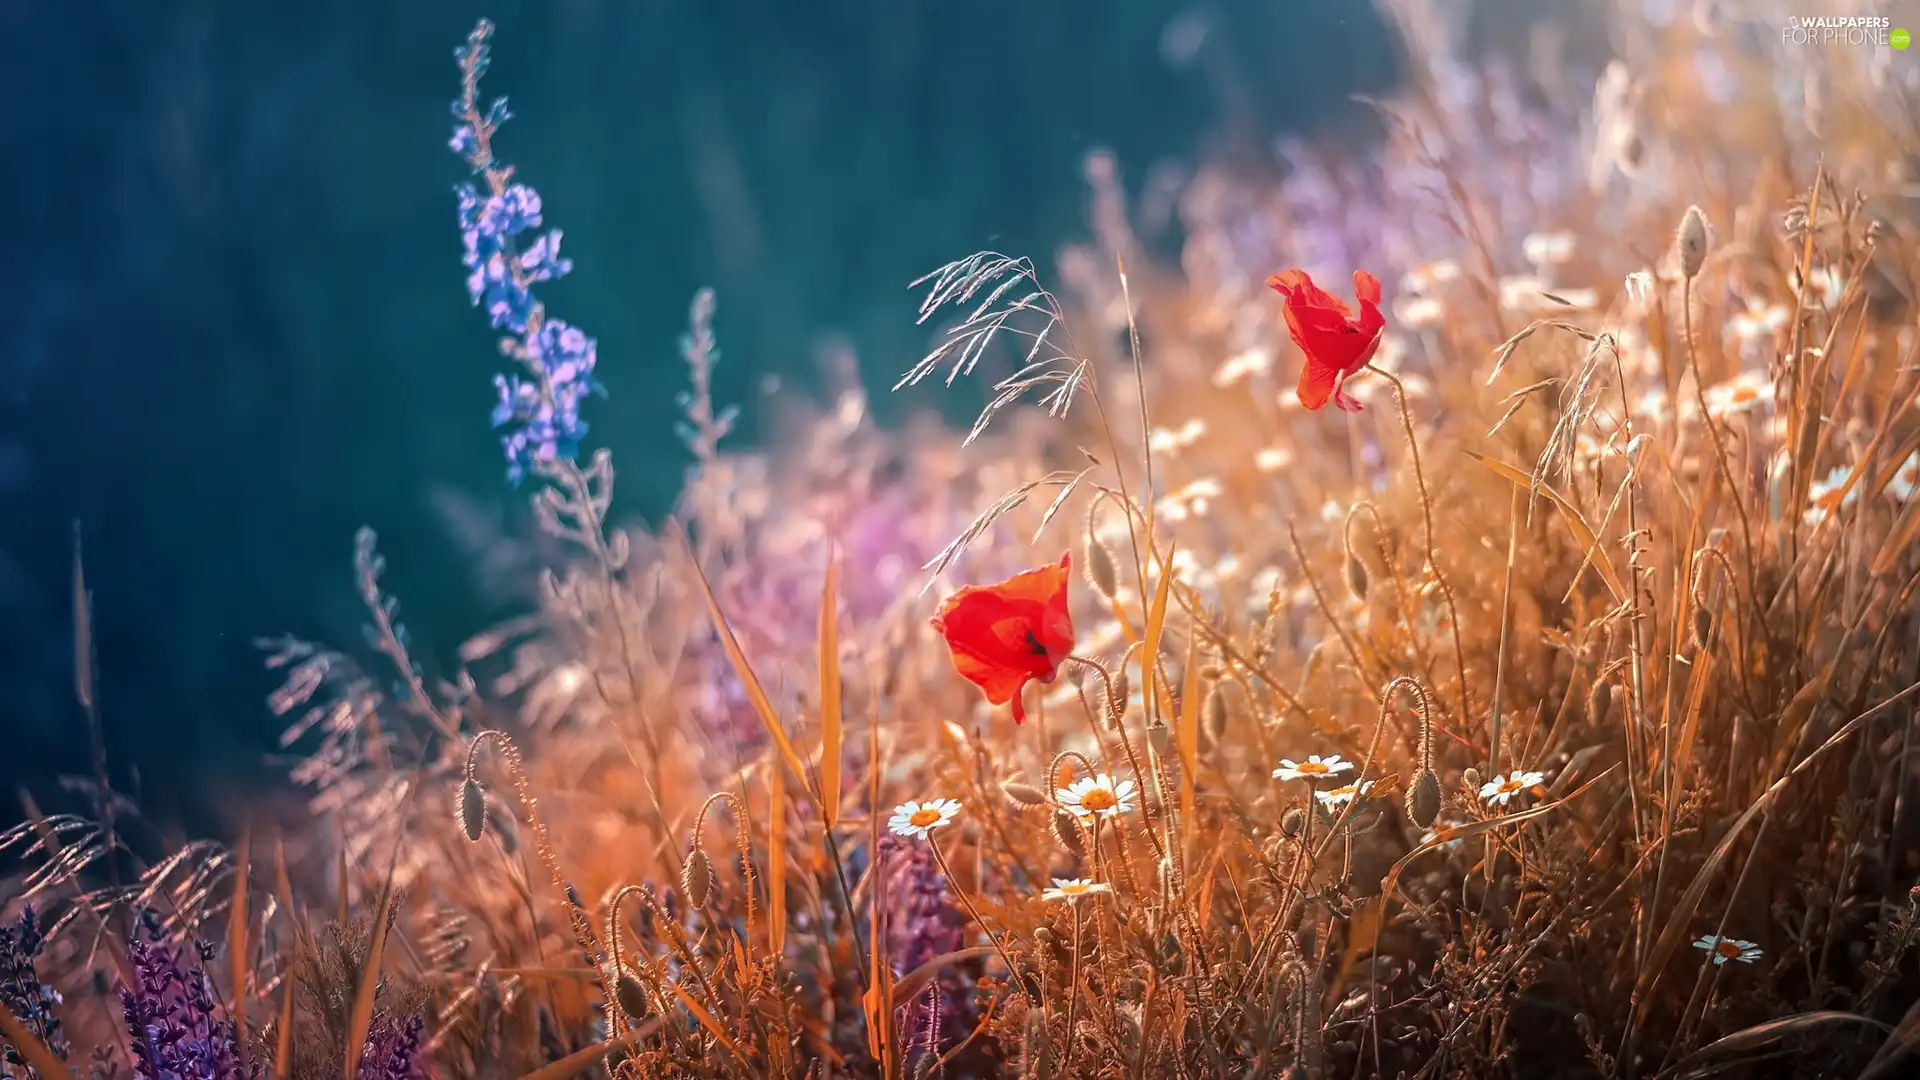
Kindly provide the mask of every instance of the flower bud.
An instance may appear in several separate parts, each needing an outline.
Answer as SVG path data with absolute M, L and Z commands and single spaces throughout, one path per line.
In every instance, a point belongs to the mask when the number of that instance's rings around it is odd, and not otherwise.
M 1689 206 L 1682 218 L 1676 233 L 1675 244 L 1683 275 L 1688 281 L 1698 276 L 1702 269 L 1712 241 L 1711 231 L 1705 215 L 1698 206 Z
M 1110 599 L 1117 594 L 1117 572 L 1113 554 L 1106 544 L 1089 530 L 1086 541 L 1085 575 L 1089 583 L 1099 592 Z
M 1415 775 L 1414 780 L 1407 793 L 1405 807 L 1409 820 L 1418 827 L 1424 829 L 1431 827 L 1438 816 L 1441 807 L 1442 797 L 1441 787 L 1436 773 L 1432 769 L 1422 768 Z
M 683 865 L 681 877 L 682 892 L 690 904 L 696 908 L 704 907 L 709 899 L 714 881 L 714 873 L 709 859 L 699 847 L 691 848 Z
M 1045 794 L 1038 789 L 1023 782 L 1010 780 L 1002 783 L 1001 787 L 1010 800 L 1020 809 L 1034 809 L 1045 807 L 1048 803 Z
M 476 843 L 484 832 L 486 805 L 484 794 L 479 784 L 469 776 L 462 784 L 459 800 L 459 818 L 463 832 L 469 841 Z
M 1065 810 L 1059 810 L 1054 813 L 1050 824 L 1052 833 L 1057 841 L 1073 855 L 1083 858 L 1086 854 L 1084 842 L 1079 826 Z
M 645 1019 L 649 1012 L 649 1004 L 644 990 L 639 980 L 630 972 L 622 971 L 616 979 L 614 989 L 616 1001 L 630 1023 L 637 1023 Z

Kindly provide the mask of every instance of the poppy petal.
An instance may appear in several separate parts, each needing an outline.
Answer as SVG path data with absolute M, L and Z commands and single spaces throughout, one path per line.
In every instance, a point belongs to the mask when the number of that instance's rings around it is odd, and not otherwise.
M 1361 303 L 1364 311 L 1366 305 L 1378 305 L 1382 299 L 1382 288 L 1379 279 L 1366 270 L 1355 270 L 1353 277 L 1356 297 Z
M 1298 399 L 1304 408 L 1315 411 L 1322 409 L 1335 392 L 1340 374 L 1337 368 L 1317 363 L 1310 359 L 1303 367 L 1297 390 Z

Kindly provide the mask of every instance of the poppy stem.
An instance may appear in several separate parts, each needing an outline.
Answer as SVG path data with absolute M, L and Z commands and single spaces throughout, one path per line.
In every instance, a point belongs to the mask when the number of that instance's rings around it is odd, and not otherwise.
M 1449 626 L 1455 653 L 1461 703 L 1461 727 L 1470 722 L 1472 710 L 1466 675 L 1458 614 L 1450 585 L 1441 573 L 1437 565 L 1431 495 L 1427 486 L 1405 388 L 1399 377 L 1369 362 L 1367 369 L 1387 380 L 1393 387 L 1408 445 L 1419 494 L 1423 516 L 1426 568 L 1440 590 L 1448 611 Z

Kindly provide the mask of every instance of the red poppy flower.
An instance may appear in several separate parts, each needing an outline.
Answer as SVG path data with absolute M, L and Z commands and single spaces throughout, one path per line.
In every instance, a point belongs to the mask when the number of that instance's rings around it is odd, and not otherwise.
M 1011 704 L 1015 723 L 1024 722 L 1022 691 L 1031 679 L 1050 684 L 1074 645 L 1074 633 L 1068 606 L 1070 552 L 1056 564 L 1022 572 L 996 585 L 963 587 L 947 599 L 930 623 L 947 641 L 957 672 L 983 690 L 988 701 L 994 705 Z
M 1314 284 L 1306 272 L 1293 268 L 1268 277 L 1267 285 L 1285 296 L 1285 316 L 1292 339 L 1305 355 L 1306 361 L 1297 390 L 1300 403 L 1309 410 L 1321 410 L 1330 399 L 1343 411 L 1359 411 L 1362 405 L 1343 390 L 1344 381 L 1372 360 L 1381 339 L 1385 320 L 1378 306 L 1382 296 L 1380 281 L 1367 271 L 1355 270 L 1353 277 L 1360 313 L 1357 319 L 1342 301 Z

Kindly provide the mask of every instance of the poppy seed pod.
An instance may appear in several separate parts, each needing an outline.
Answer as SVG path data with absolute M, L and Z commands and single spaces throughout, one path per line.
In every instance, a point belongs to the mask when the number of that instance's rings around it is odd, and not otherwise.
M 1047 805 L 1047 799 L 1044 793 L 1032 786 L 1023 782 L 1010 780 L 1002 783 L 1002 789 L 1011 801 L 1020 809 L 1037 809 Z
M 1113 555 L 1108 547 L 1089 529 L 1086 541 L 1086 558 L 1085 575 L 1089 583 L 1103 595 L 1111 599 L 1117 594 L 1117 571 Z
M 1222 687 L 1216 685 L 1209 693 L 1205 700 L 1202 714 L 1205 730 L 1213 741 L 1217 743 L 1223 740 L 1225 734 L 1228 716 L 1226 695 Z
M 1299 807 L 1291 807 L 1281 817 L 1281 831 L 1283 835 L 1289 838 L 1297 837 L 1303 831 L 1305 824 L 1305 814 Z
M 1349 592 L 1356 600 L 1363 601 L 1367 599 L 1369 584 L 1368 574 L 1364 564 L 1349 547 L 1344 562 L 1344 579 Z
M 638 979 L 632 973 L 623 971 L 616 977 L 614 990 L 616 1001 L 630 1023 L 636 1023 L 646 1018 L 649 1013 L 649 1005 L 645 992 Z
M 479 784 L 469 776 L 462 784 L 459 800 L 459 817 L 463 833 L 470 842 L 477 842 L 485 830 L 486 804 L 484 794 Z
M 682 891 L 690 904 L 696 908 L 704 907 L 710 897 L 714 874 L 710 861 L 701 848 L 695 847 L 690 850 L 682 868 L 681 881 Z
M 1709 649 L 1712 638 L 1714 621 L 1713 612 L 1705 604 L 1697 604 L 1694 608 L 1691 619 L 1691 629 L 1694 643 L 1697 648 L 1703 651 Z
M 1689 206 L 1677 229 L 1675 242 L 1682 272 L 1685 278 L 1690 280 L 1698 276 L 1702 269 L 1712 242 L 1711 230 L 1704 214 L 1698 206 Z
M 1437 775 L 1432 769 L 1422 768 L 1416 774 L 1406 796 L 1405 808 L 1409 819 L 1418 827 L 1423 829 L 1430 828 L 1437 819 L 1441 807 L 1442 793 Z
M 1050 823 L 1050 830 L 1060 844 L 1077 858 L 1083 858 L 1086 853 L 1084 843 L 1079 826 L 1065 810 L 1059 810 L 1054 813 Z

